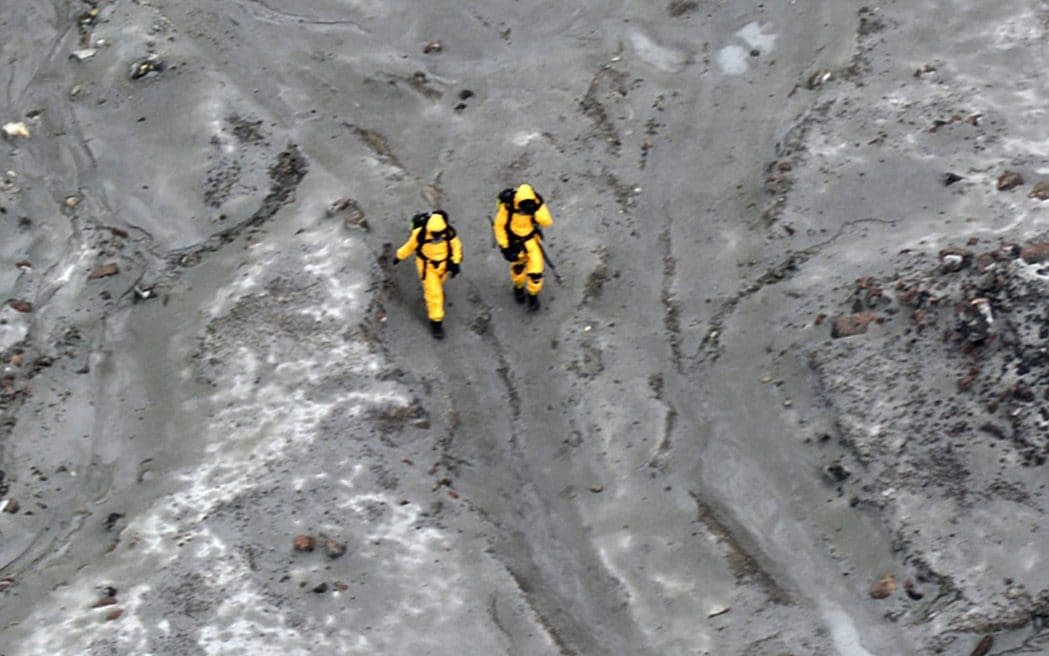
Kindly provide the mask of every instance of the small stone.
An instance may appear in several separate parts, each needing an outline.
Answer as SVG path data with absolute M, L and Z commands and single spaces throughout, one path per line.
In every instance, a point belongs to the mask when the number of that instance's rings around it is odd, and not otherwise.
M 832 74 L 830 71 L 822 70 L 818 70 L 809 77 L 806 84 L 807 88 L 811 90 L 817 88 L 828 81 L 832 78 Z
M 943 181 L 944 186 L 950 186 L 964 179 L 963 177 L 952 172 L 948 172 L 944 174 Z
M 29 302 L 22 299 L 8 299 L 8 305 L 18 312 L 23 313 L 28 313 L 32 312 L 32 304 Z
M 16 499 L 10 498 L 3 503 L 2 511 L 12 514 L 17 513 L 20 508 L 19 502 Z
M 1049 200 L 1049 178 L 1036 183 L 1032 189 L 1028 194 L 1028 197 L 1040 200 Z
M 596 484 L 589 486 L 589 490 L 593 493 L 601 493 L 604 489 L 602 485 Z
M 15 266 L 23 270 L 27 270 L 32 268 L 32 265 L 30 261 L 25 259 L 23 259 L 16 262 Z
M 868 313 L 856 313 L 849 315 L 841 315 L 834 319 L 832 326 L 831 338 L 842 338 L 866 333 L 868 328 L 868 324 L 875 320 L 875 315 Z
M 312 552 L 315 547 L 315 540 L 312 536 L 306 535 L 299 535 L 294 538 L 293 546 L 295 550 L 301 552 Z
M 972 253 L 963 249 L 950 248 L 944 249 L 939 252 L 940 267 L 942 272 L 956 272 L 968 267 L 972 264 L 974 257 Z
M 0 580 L 0 593 L 1 593 L 9 589 L 15 585 L 15 580 L 10 577 L 5 577 Z
M 474 96 L 475 95 L 473 91 L 468 89 L 462 89 L 459 94 L 459 99 L 464 101 Z
M 326 582 L 322 582 L 314 587 L 312 591 L 319 594 L 327 592 L 329 587 Z
M 164 64 L 155 53 L 145 59 L 135 63 L 131 66 L 130 77 L 133 80 L 137 80 L 152 74 L 158 73 L 164 70 Z
M 123 614 L 125 610 L 117 608 L 111 611 L 105 617 L 106 621 L 113 621 L 119 619 Z
M 104 522 L 104 527 L 107 532 L 112 531 L 116 525 L 124 516 L 122 513 L 114 512 L 109 513 Z
M 9 362 L 12 366 L 19 367 L 23 364 L 23 357 L 20 353 L 16 353 L 11 355 Z
M 117 263 L 106 263 L 95 268 L 88 276 L 88 280 L 92 280 L 115 275 L 120 272 Z
M 730 611 L 730 607 L 726 606 L 720 606 L 713 609 L 709 611 L 707 617 L 712 618 L 722 615 Z
M 349 589 L 349 585 L 341 581 L 337 581 L 333 584 L 336 589 L 340 591 L 345 591 Z
M 86 49 L 73 50 L 70 57 L 79 61 L 83 61 L 92 57 L 97 53 L 97 48 L 84 48 Z
M 324 544 L 324 549 L 326 554 L 329 558 L 334 559 L 341 557 L 346 553 L 347 548 L 345 544 L 332 538 L 326 538 Z
M 437 40 L 433 40 L 426 44 L 423 49 L 424 54 L 440 53 L 443 49 L 442 43 Z
M 997 189 L 1000 191 L 1007 191 L 1024 184 L 1024 178 L 1020 173 L 1007 170 L 998 177 L 997 184 Z
M 871 587 L 870 592 L 870 596 L 875 599 L 884 599 L 890 596 L 896 590 L 896 583 L 892 574 L 885 574 L 882 578 L 876 581 Z
M 852 476 L 851 471 L 846 468 L 838 459 L 824 467 L 824 474 L 834 482 L 843 482 Z
M 31 136 L 29 129 L 24 122 L 13 122 L 4 124 L 3 129 L 4 133 L 7 138 L 17 138 L 15 137 L 28 138 Z
M 1020 250 L 1020 256 L 1026 263 L 1031 264 L 1041 263 L 1049 259 L 1049 242 L 1043 242 L 1028 245 Z

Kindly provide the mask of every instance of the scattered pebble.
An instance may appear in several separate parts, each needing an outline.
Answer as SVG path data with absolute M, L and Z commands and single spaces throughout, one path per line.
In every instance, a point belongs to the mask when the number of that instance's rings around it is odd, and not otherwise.
M 423 51 L 424 54 L 440 53 L 443 49 L 442 43 L 438 40 L 434 40 L 429 42 L 424 46 Z
M 97 52 L 97 48 L 86 48 L 82 49 L 76 50 L 71 53 L 70 57 L 79 61 L 83 61 L 88 59 L 94 56 Z
M 998 177 L 997 184 L 997 189 L 1000 191 L 1007 191 L 1024 184 L 1024 178 L 1020 173 L 1007 170 Z
M 130 77 L 133 81 L 143 78 L 152 74 L 156 74 L 164 70 L 164 64 L 155 53 L 145 59 L 134 63 L 131 68 Z
M 120 272 L 117 263 L 107 263 L 97 267 L 88 274 L 88 281 L 115 275 Z
M 28 313 L 32 312 L 33 308 L 31 303 L 22 299 L 8 299 L 8 305 L 18 312 L 23 313 Z
M 24 122 L 12 122 L 4 125 L 3 130 L 6 137 L 11 138 L 21 137 L 22 138 L 29 138 L 31 135 L 28 128 Z
M 107 596 L 100 599 L 93 604 L 91 608 L 97 608 L 109 606 L 114 605 L 118 603 L 116 598 L 112 596 Z
M 1040 200 L 1049 200 L 1049 179 L 1045 179 L 1035 184 L 1031 191 L 1029 192 L 1028 197 Z
M 589 490 L 593 493 L 601 493 L 604 489 L 602 485 L 598 484 L 594 484 L 589 487 Z
M 1043 242 L 1039 242 L 1023 247 L 1020 252 L 1020 256 L 1027 264 L 1035 264 L 1044 262 L 1049 260 L 1049 243 Z
M 884 599 L 890 596 L 896 590 L 896 583 L 892 574 L 885 574 L 882 578 L 876 581 L 871 587 L 870 592 L 870 596 L 875 599 Z
M 807 88 L 811 90 L 817 88 L 828 81 L 832 78 L 832 74 L 830 71 L 822 70 L 818 70 L 809 77 L 806 84 Z
M 730 611 L 730 607 L 726 606 L 721 606 L 713 609 L 708 613 L 707 618 L 713 618 L 722 615 Z
M 315 540 L 312 536 L 306 535 L 299 535 L 294 538 L 293 546 L 295 550 L 301 552 L 312 552 L 315 547 Z
M 824 467 L 824 472 L 827 477 L 834 482 L 842 482 L 848 479 L 852 475 L 851 471 L 844 466 L 839 460 L 836 460 Z
M 868 326 L 875 318 L 874 314 L 861 312 L 848 315 L 841 315 L 834 319 L 831 333 L 831 337 L 835 339 L 863 334 L 867 332 Z
M 8 513 L 13 514 L 17 513 L 20 508 L 19 502 L 15 499 L 9 498 L 2 503 L 2 511 Z
M 324 549 L 327 556 L 332 559 L 335 559 L 340 557 L 346 553 L 347 548 L 345 544 L 332 538 L 326 538 L 324 544 Z
M 312 591 L 319 594 L 327 592 L 329 587 L 326 582 L 322 582 L 314 587 Z

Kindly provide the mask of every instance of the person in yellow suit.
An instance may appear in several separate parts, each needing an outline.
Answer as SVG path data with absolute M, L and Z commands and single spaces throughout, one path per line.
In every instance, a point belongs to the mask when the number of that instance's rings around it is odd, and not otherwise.
M 499 195 L 499 205 L 492 224 L 495 239 L 504 257 L 511 264 L 509 269 L 515 300 L 519 303 L 527 302 L 530 310 L 536 311 L 540 308 L 539 295 L 543 287 L 544 257 L 541 241 L 543 236 L 541 229 L 553 226 L 552 216 L 541 196 L 526 182 L 517 187 L 503 190 Z
M 422 286 L 433 337 L 441 340 L 444 336 L 443 321 L 445 316 L 443 284 L 449 272 L 453 278 L 459 274 L 463 254 L 461 241 L 448 221 L 448 214 L 441 209 L 430 212 L 417 214 L 412 220 L 412 229 L 408 240 L 397 250 L 392 263 L 397 264 L 414 253 L 416 257 L 416 267 Z

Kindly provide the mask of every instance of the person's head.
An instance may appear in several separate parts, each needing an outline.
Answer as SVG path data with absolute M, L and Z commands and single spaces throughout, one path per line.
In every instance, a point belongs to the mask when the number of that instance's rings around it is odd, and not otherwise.
M 439 209 L 431 212 L 426 224 L 426 230 L 431 234 L 444 232 L 448 227 L 448 214 L 444 211 Z
M 534 214 L 542 204 L 542 200 L 539 196 L 528 183 L 523 183 L 514 191 L 514 204 L 516 211 L 526 214 Z

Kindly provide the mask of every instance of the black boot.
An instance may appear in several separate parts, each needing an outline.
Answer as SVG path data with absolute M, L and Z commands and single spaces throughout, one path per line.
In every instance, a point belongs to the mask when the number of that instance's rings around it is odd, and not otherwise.
M 526 293 L 524 288 L 515 286 L 513 288 L 513 293 L 515 301 L 520 304 L 524 303 L 526 299 Z
M 431 333 L 434 338 L 439 339 L 443 339 L 445 335 L 442 321 L 437 321 L 431 320 L 430 323 Z
M 537 294 L 529 294 L 527 297 L 529 310 L 533 312 L 538 311 L 540 307 L 540 302 Z

